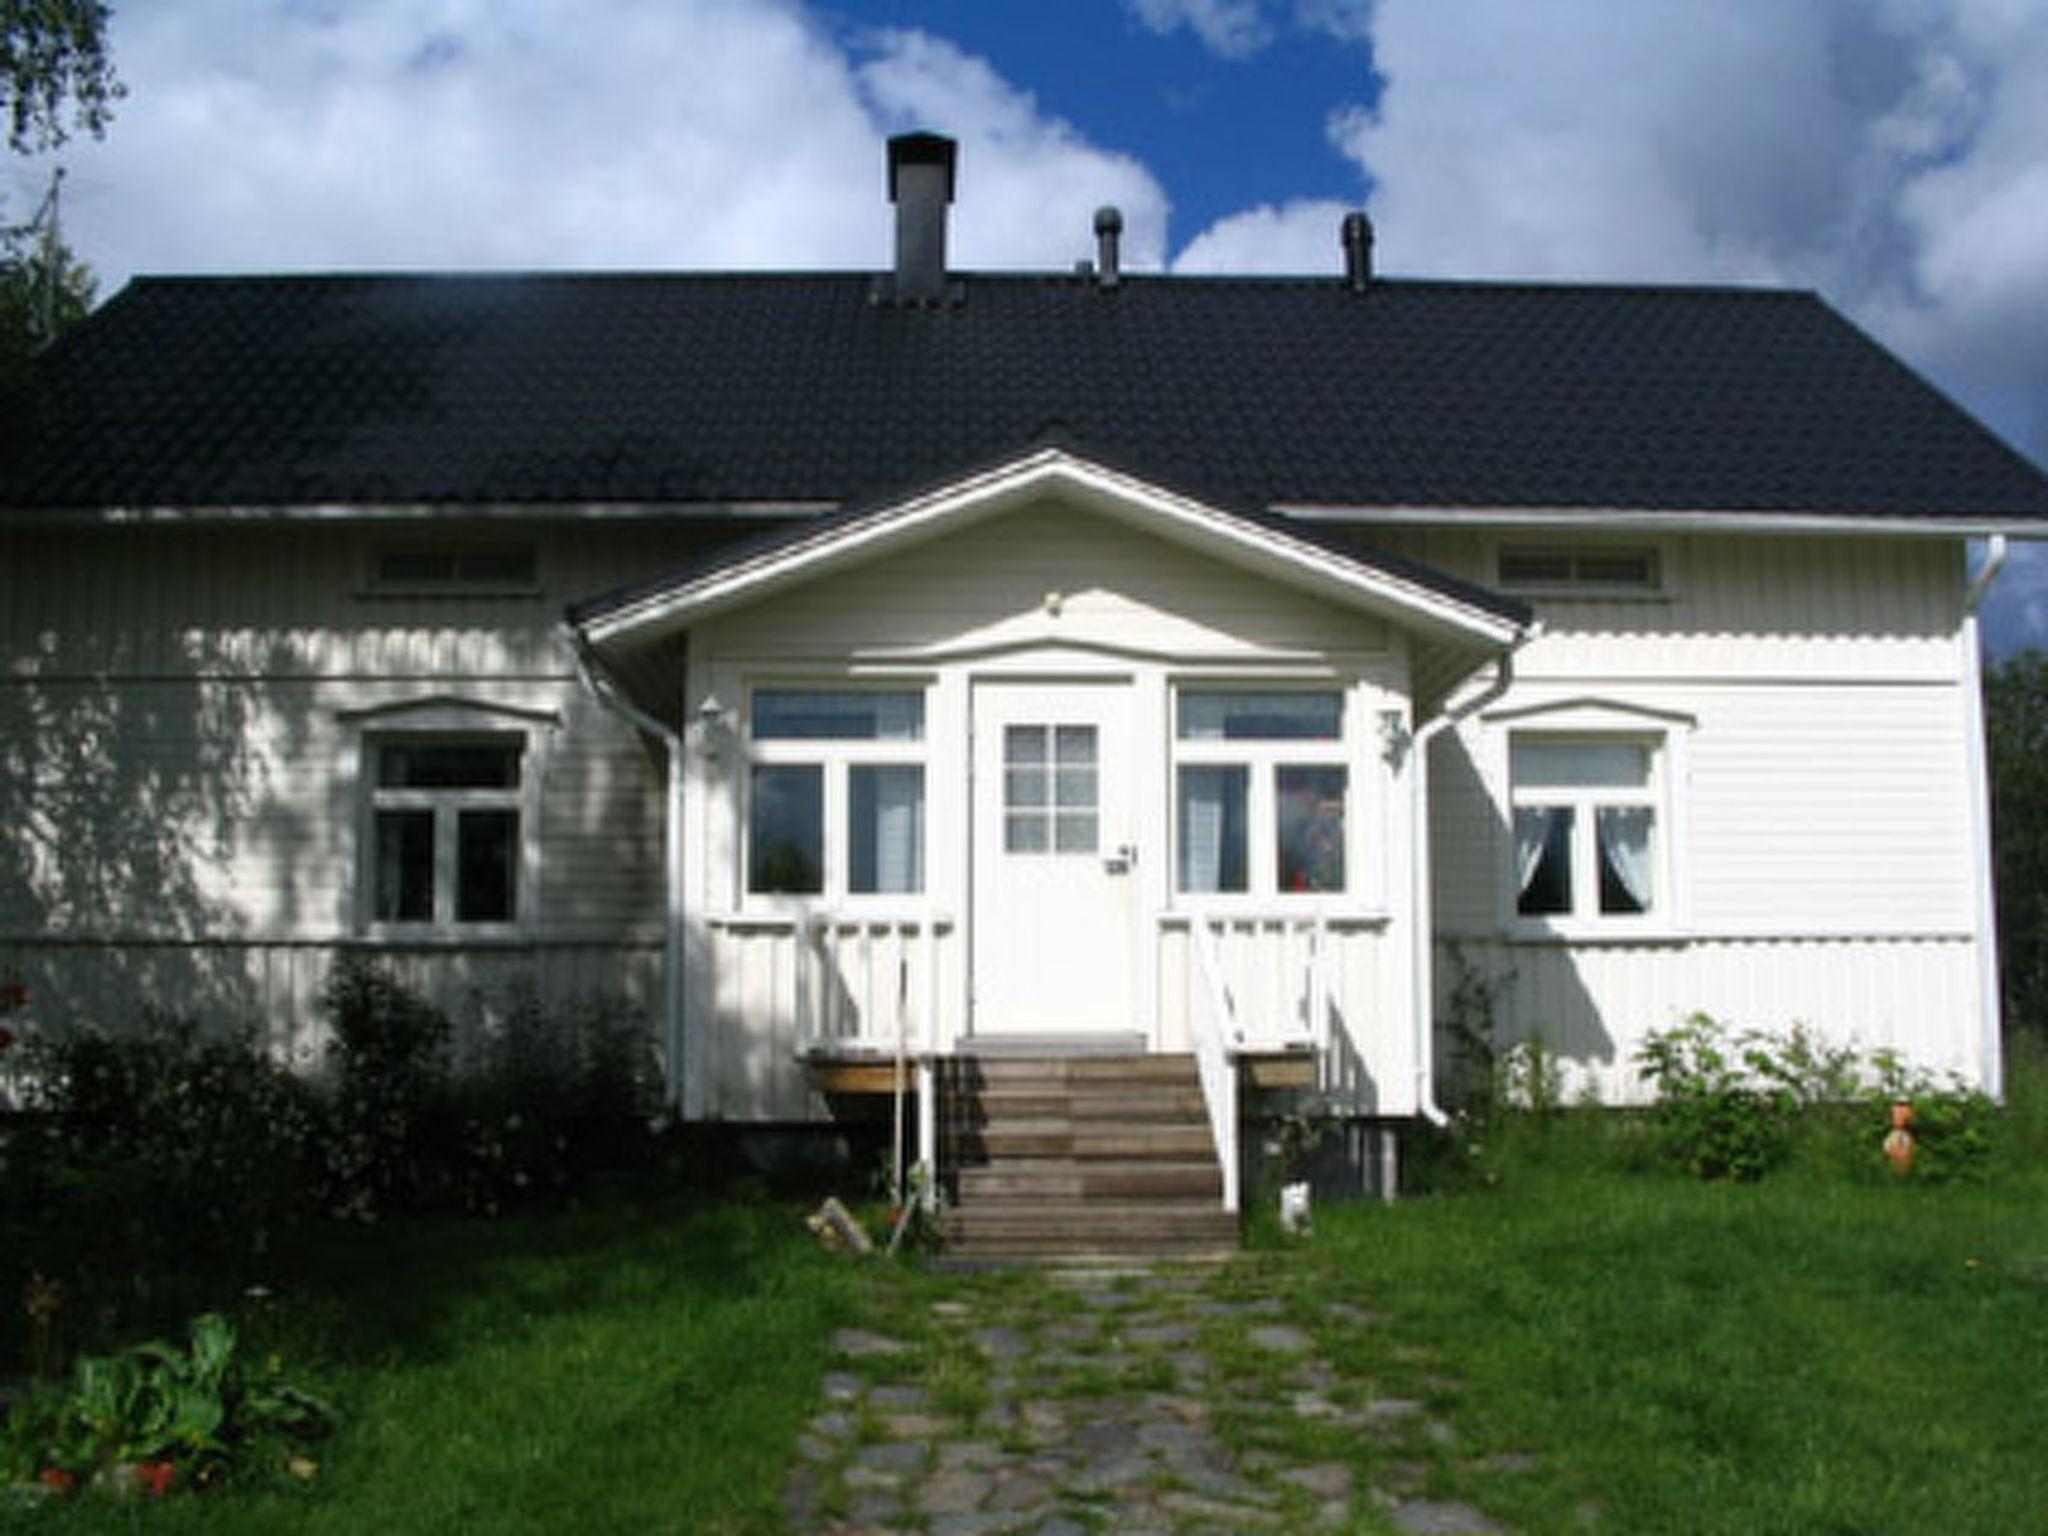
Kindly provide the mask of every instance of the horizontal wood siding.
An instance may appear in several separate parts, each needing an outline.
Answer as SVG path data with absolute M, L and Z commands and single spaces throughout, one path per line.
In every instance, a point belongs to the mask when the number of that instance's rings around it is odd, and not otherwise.
M 441 998 L 458 1000 L 514 974 L 539 973 L 547 986 L 605 983 L 617 971 L 651 1002 L 662 911 L 662 769 L 640 740 L 583 691 L 558 628 L 565 603 L 664 571 L 751 525 L 616 524 L 589 528 L 445 523 L 421 527 L 253 524 L 0 529 L 0 968 L 47 976 L 37 1017 L 118 1023 L 149 1001 L 275 1031 L 296 1052 L 304 1042 L 331 947 L 357 935 L 358 744 L 365 732 L 404 724 L 354 713 L 448 697 L 551 715 L 560 723 L 536 730 L 537 854 L 532 908 L 515 944 L 388 949 L 394 965 Z M 509 596 L 390 597 L 365 590 L 372 547 L 422 533 L 536 540 L 540 577 L 533 592 Z
M 1563 1061 L 1570 1093 L 1589 1088 L 1607 1103 L 1641 1102 L 1647 1096 L 1632 1060 L 1648 1034 L 1703 1012 L 1733 1027 L 1781 1031 L 1803 1024 L 1828 1040 L 1868 1051 L 1892 1049 L 1926 1070 L 1977 1078 L 1975 1026 L 1980 1001 L 1975 946 L 1966 939 L 1692 941 L 1665 945 L 1566 946 L 1470 939 L 1441 946 L 1436 974 L 1438 1020 L 1447 1020 L 1450 992 L 1465 967 L 1500 984 L 1495 1037 L 1499 1046 L 1537 1036 Z M 1439 1057 L 1448 1060 L 1454 1041 L 1439 1033 Z
M 770 599 L 721 622 L 708 642 L 714 655 L 761 657 L 839 653 L 850 643 L 865 650 L 993 647 L 1078 640 L 1090 645 L 1161 653 L 1244 656 L 1326 649 L 1369 652 L 1385 645 L 1383 626 L 1105 518 L 1047 505 L 1000 517 L 825 580 L 786 599 Z M 1048 594 L 1057 594 L 1057 613 L 1049 611 Z

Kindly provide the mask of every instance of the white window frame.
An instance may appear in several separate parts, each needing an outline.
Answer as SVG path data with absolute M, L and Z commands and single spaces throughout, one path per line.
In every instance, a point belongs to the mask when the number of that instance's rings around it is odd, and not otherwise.
M 1382 802 L 1375 783 L 1378 755 L 1364 748 L 1368 711 L 1361 689 L 1348 679 L 1196 676 L 1172 678 L 1168 691 L 1167 745 L 1169 750 L 1167 808 L 1168 882 L 1171 902 L 1180 910 L 1328 915 L 1376 908 L 1381 896 L 1364 824 Z M 1277 773 L 1282 768 L 1342 768 L 1346 774 L 1344 853 L 1345 882 L 1342 890 L 1303 893 L 1278 888 Z M 1247 889 L 1233 893 L 1184 890 L 1181 880 L 1180 774 L 1184 767 L 1246 767 Z M 1335 738 L 1188 740 L 1180 735 L 1180 711 L 1186 694 L 1219 693 L 1336 695 L 1340 706 L 1339 732 Z
M 1566 538 L 1547 536 L 1518 537 L 1510 534 L 1500 536 L 1492 542 L 1489 565 L 1491 584 L 1504 592 L 1531 597 L 1621 602 L 1667 602 L 1674 594 L 1674 547 L 1670 539 Z M 1638 584 L 1579 579 L 1576 573 L 1579 562 L 1588 556 L 1647 555 L 1652 567 L 1651 580 Z M 1573 564 L 1574 576 L 1555 580 L 1509 581 L 1502 568 L 1509 555 L 1531 553 L 1563 558 Z
M 828 909 L 877 910 L 927 901 L 934 882 L 932 727 L 935 690 L 929 677 L 862 676 L 858 678 L 762 676 L 746 679 L 738 721 L 739 753 L 736 888 L 742 911 L 756 914 Z M 851 770 L 857 766 L 914 767 L 923 771 L 920 889 L 912 892 L 853 892 L 851 888 Z M 752 889 L 753 770 L 755 766 L 820 766 L 822 773 L 822 889 L 814 893 L 757 892 Z M 807 738 L 756 739 L 753 732 L 754 704 L 758 693 L 781 692 L 916 694 L 922 699 L 923 733 L 915 739 Z
M 1690 715 L 1624 701 L 1578 698 L 1487 713 L 1482 719 L 1491 730 L 1490 788 L 1500 833 L 1497 883 L 1501 929 L 1512 938 L 1583 940 L 1653 940 L 1683 936 L 1690 904 L 1684 865 L 1689 739 L 1698 722 Z M 1588 786 L 1519 789 L 1512 780 L 1512 747 L 1517 740 L 1641 746 L 1648 751 L 1649 783 L 1645 788 Z M 1572 853 L 1573 911 L 1568 914 L 1522 914 L 1514 814 L 1519 807 L 1568 806 L 1575 811 Z M 1654 886 L 1650 910 L 1639 913 L 1605 913 L 1599 909 L 1596 813 L 1600 807 L 1640 807 L 1653 811 L 1652 863 Z
M 555 712 L 474 699 L 440 696 L 344 712 L 339 718 L 349 730 L 352 762 L 347 781 L 355 785 L 354 930 L 364 939 L 408 943 L 470 943 L 525 939 L 538 924 L 541 909 L 540 793 L 548 747 L 561 719 Z M 508 920 L 460 921 L 455 916 L 457 820 L 464 809 L 513 810 L 518 817 L 513 916 Z M 426 920 L 386 920 L 376 917 L 377 814 L 380 810 L 431 809 L 435 815 L 433 918 Z M 386 746 L 487 742 L 516 742 L 520 748 L 520 781 L 516 788 L 405 789 L 379 786 L 378 753 Z

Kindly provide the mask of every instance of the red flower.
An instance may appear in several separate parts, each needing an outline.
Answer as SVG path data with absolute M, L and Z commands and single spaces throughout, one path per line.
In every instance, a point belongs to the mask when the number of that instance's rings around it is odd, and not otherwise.
M 37 1481 L 61 1494 L 67 1494 L 75 1489 L 77 1481 L 75 1474 L 61 1467 L 46 1467 L 38 1474 Z
M 153 1461 L 136 1464 L 132 1469 L 132 1475 L 137 1483 L 147 1489 L 152 1498 L 162 1498 L 169 1492 L 175 1477 L 175 1465 L 166 1461 Z

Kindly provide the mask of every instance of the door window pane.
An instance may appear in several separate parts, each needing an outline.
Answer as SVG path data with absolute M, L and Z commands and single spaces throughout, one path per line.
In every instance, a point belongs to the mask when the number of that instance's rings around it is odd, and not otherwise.
M 919 765 L 855 766 L 849 770 L 849 891 L 858 894 L 909 894 L 923 891 L 924 771 Z
M 498 809 L 468 809 L 457 812 L 456 920 L 465 922 L 510 921 L 516 916 L 516 869 L 518 850 L 518 812 Z
M 762 894 L 817 894 L 823 891 L 823 768 L 817 764 L 797 765 L 757 765 L 752 769 L 749 829 L 749 891 Z
M 1094 853 L 1099 845 L 1099 737 L 1095 725 L 1011 724 L 1004 728 L 1004 845 L 1007 853 Z
M 1248 889 L 1249 868 L 1247 831 L 1249 770 L 1242 766 L 1182 766 L 1177 776 L 1178 889 L 1191 893 L 1243 892 Z
M 1347 770 L 1339 766 L 1279 766 L 1275 773 L 1275 798 L 1278 889 L 1284 893 L 1341 892 L 1345 887 L 1345 846 Z

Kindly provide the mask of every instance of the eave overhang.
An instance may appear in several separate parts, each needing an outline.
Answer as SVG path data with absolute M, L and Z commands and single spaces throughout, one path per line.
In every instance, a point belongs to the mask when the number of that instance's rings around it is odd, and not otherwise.
M 905 498 L 790 528 L 740 551 L 639 588 L 600 597 L 571 608 L 568 623 L 586 642 L 601 649 L 634 648 L 688 629 L 718 615 L 993 517 L 1050 499 L 1103 516 L 1334 603 L 1386 618 L 1453 648 L 1493 653 L 1518 644 L 1533 622 L 1533 612 L 1517 600 L 1332 539 L 1314 529 L 1289 527 L 1286 518 L 1227 510 L 1061 448 L 1042 448 Z
M 2048 539 L 2048 518 L 2006 514 L 1903 514 L 1844 511 L 1761 511 L 1748 509 L 1551 506 L 1411 505 L 1276 503 L 1273 512 L 1306 525 L 1458 526 L 1463 527 L 1586 531 L 1736 533 L 1798 535 L 1872 535 L 1927 538 L 2003 536 L 2026 539 Z

